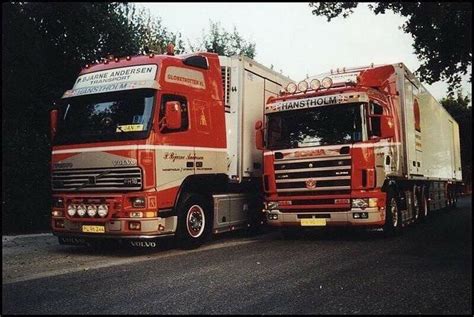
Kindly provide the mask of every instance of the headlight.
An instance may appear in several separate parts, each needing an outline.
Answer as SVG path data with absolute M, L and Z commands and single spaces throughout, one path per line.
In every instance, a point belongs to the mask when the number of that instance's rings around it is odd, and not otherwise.
M 276 209 L 279 207 L 279 203 L 276 201 L 272 201 L 268 202 L 267 206 L 269 210 Z
M 352 199 L 352 207 L 355 208 L 367 208 L 369 205 L 369 200 L 366 198 L 360 199 L 360 198 L 358 199 Z
M 87 208 L 87 213 L 90 217 L 94 217 L 97 213 L 97 206 L 93 205 L 88 205 Z
M 69 205 L 67 209 L 67 211 L 68 215 L 72 217 L 73 216 L 76 214 L 76 209 L 77 209 L 76 205 Z
M 77 214 L 81 217 L 83 217 L 86 213 L 87 209 L 86 211 L 86 206 L 84 204 L 80 204 L 82 205 L 77 206 Z
M 132 198 L 131 200 L 133 208 L 145 208 L 145 198 L 143 197 L 134 197 L 136 198 Z
M 106 217 L 108 213 L 108 206 L 104 204 L 98 206 L 98 215 L 103 218 L 104 217 Z

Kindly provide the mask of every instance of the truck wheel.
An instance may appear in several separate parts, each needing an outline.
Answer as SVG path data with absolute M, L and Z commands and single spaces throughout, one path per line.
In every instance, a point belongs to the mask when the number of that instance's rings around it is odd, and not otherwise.
M 394 236 L 400 232 L 401 224 L 401 216 L 396 196 L 394 190 L 390 190 L 387 192 L 386 215 L 385 223 L 383 227 L 383 230 L 386 236 Z
M 420 222 L 424 221 L 428 216 L 429 214 L 429 203 L 425 188 L 424 187 L 421 191 L 421 197 L 420 202 L 421 200 L 420 207 Z
M 212 224 L 211 209 L 210 205 L 205 198 L 200 195 L 194 194 L 187 194 L 182 200 L 178 207 L 178 218 L 177 239 L 180 246 L 186 249 L 191 249 L 199 247 L 201 245 L 210 237 Z

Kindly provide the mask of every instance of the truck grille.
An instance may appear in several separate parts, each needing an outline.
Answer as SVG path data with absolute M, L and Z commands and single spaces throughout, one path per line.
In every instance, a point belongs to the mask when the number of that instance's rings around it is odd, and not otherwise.
M 115 168 L 104 168 L 82 169 L 54 170 L 52 174 L 52 189 L 58 191 L 98 191 L 121 190 L 140 190 L 142 186 L 142 178 L 141 169 L 138 167 L 119 167 Z
M 284 197 L 292 202 L 291 206 L 279 206 L 284 211 L 321 211 L 330 209 L 333 211 L 342 211 L 350 209 L 349 200 L 343 200 L 350 198 L 351 182 L 351 155 L 340 155 L 338 156 L 283 160 L 276 160 L 274 164 L 277 193 L 280 198 Z M 344 203 L 337 203 L 338 199 Z

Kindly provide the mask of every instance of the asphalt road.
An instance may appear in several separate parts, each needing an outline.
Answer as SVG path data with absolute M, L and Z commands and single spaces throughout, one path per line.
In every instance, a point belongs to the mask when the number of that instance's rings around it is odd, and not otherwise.
M 82 247 L 61 246 L 49 235 L 3 237 L 2 314 L 465 314 L 472 315 L 472 213 L 471 196 L 459 200 L 458 208 L 438 211 L 425 222 L 405 229 L 402 235 L 391 238 L 383 238 L 380 232 L 352 232 L 339 230 L 325 233 L 310 232 L 292 240 L 283 240 L 278 232 L 270 231 L 260 235 L 248 236 L 241 233 L 227 234 L 196 250 L 188 251 L 171 248 L 166 245 L 156 250 L 131 250 L 125 249 L 93 250 Z

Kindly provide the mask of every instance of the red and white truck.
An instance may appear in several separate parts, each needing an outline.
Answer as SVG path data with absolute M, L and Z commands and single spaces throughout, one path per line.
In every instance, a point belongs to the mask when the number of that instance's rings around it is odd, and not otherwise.
M 155 238 L 175 235 L 184 246 L 198 246 L 212 233 L 219 233 L 249 226 L 253 222 L 260 221 L 263 198 L 261 187 L 262 153 L 255 148 L 254 121 L 262 120 L 265 101 L 271 96 L 277 96 L 280 90 L 290 82 L 288 78 L 242 56 L 223 57 L 210 53 L 199 53 L 176 56 L 171 50 L 165 55 L 147 55 L 119 58 L 110 57 L 98 64 L 88 65 L 81 71 L 72 89 L 65 92 L 55 109 L 51 111 L 52 160 L 51 164 L 53 200 L 51 225 L 53 233 L 59 237 L 60 243 L 82 243 L 99 239 L 120 239 L 136 246 L 156 246 Z
M 270 98 L 265 108 L 265 125 L 260 122 L 256 125 L 257 147 L 264 149 L 264 169 L 265 211 L 269 225 L 281 227 L 284 233 L 293 232 L 295 227 L 318 226 L 350 226 L 382 228 L 389 233 L 397 232 L 401 227 L 427 216 L 430 211 L 456 204 L 456 185 L 462 181 L 458 124 L 425 88 L 403 63 L 392 64 L 339 70 L 306 79 L 298 83 L 292 83 L 277 97 Z

